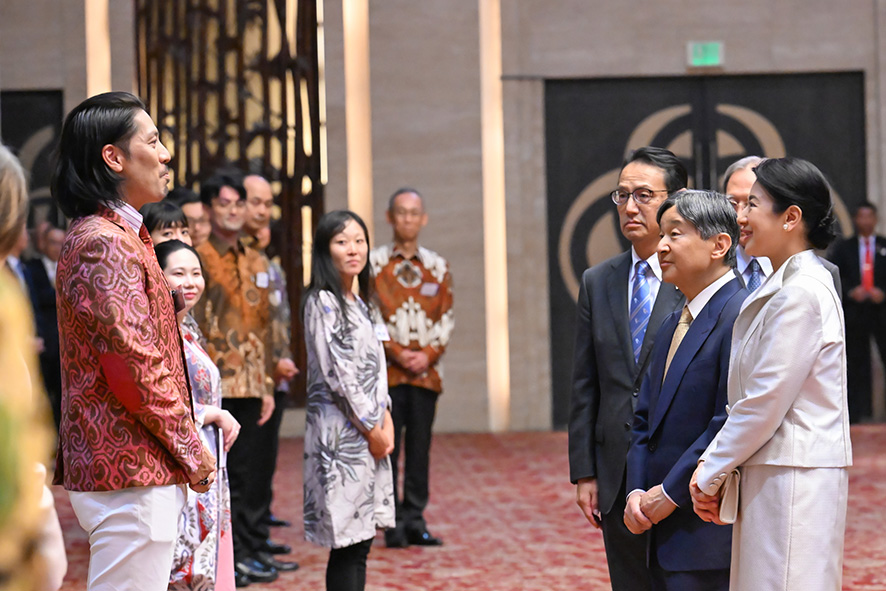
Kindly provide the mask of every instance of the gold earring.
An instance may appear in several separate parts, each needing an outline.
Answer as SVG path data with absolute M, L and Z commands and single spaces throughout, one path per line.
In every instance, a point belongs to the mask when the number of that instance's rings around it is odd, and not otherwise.
M 783 226 L 783 228 L 786 232 L 787 231 L 789 226 L 788 225 L 786 222 Z

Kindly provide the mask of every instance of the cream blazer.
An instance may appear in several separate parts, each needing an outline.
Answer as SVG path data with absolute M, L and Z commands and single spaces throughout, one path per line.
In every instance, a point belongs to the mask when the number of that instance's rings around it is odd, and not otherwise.
M 717 491 L 728 473 L 740 465 L 766 465 L 807 468 L 851 466 L 852 458 L 847 406 L 846 363 L 842 307 L 830 275 L 813 251 L 807 250 L 792 256 L 745 301 L 734 325 L 728 380 L 728 419 L 701 457 L 704 462 L 698 473 L 698 486 L 710 495 Z

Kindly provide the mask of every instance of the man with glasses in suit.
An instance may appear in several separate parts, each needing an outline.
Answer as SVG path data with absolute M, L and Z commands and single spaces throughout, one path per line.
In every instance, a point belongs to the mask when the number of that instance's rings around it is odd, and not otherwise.
M 656 332 L 666 317 L 684 304 L 683 295 L 672 285 L 662 283 L 657 253 L 660 231 L 656 216 L 659 207 L 668 196 L 686 188 L 688 175 L 684 165 L 668 150 L 655 147 L 643 147 L 632 152 L 625 161 L 619 175 L 617 188 L 610 194 L 617 209 L 622 234 L 631 242 L 631 249 L 585 271 L 581 281 L 577 310 L 573 387 L 569 425 L 570 480 L 576 485 L 577 503 L 591 525 L 602 529 L 613 591 L 642 591 L 650 588 L 646 557 L 646 535 L 631 535 L 624 523 L 626 458 L 630 443 L 634 409 Z

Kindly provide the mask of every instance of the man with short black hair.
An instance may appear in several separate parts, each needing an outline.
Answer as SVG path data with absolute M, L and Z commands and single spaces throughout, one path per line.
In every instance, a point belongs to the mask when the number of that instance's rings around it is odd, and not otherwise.
M 256 470 L 256 459 L 267 453 L 262 444 L 261 428 L 271 417 L 275 409 L 274 384 L 281 374 L 283 361 L 275 359 L 270 328 L 270 278 L 267 258 L 242 241 L 246 210 L 246 193 L 241 174 L 233 169 L 216 173 L 201 184 L 201 201 L 209 209 L 212 232 L 207 241 L 197 247 L 204 268 L 205 292 L 193 309 L 193 315 L 206 340 L 206 351 L 218 367 L 221 376 L 222 404 L 241 424 L 239 438 L 228 454 L 227 466 L 231 491 L 231 511 L 236 574 L 239 585 L 276 580 L 279 572 L 298 569 L 297 563 L 278 560 L 271 554 L 291 552 L 289 546 L 271 544 L 268 538 L 268 528 L 263 522 L 264 513 L 265 483 Z
M 576 485 L 577 503 L 591 525 L 602 529 L 612 587 L 615 591 L 642 591 L 650 588 L 646 559 L 646 538 L 630 534 L 624 523 L 625 491 L 625 468 L 635 404 L 656 332 L 662 321 L 683 303 L 683 296 L 674 286 L 661 283 L 661 271 L 656 253 L 660 229 L 655 216 L 659 206 L 669 195 L 685 189 L 688 177 L 685 167 L 672 152 L 658 147 L 644 147 L 632 152 L 624 162 L 619 175 L 617 188 L 610 195 L 615 204 L 622 233 L 632 244 L 632 249 L 584 271 L 578 298 L 569 437 L 570 480 Z

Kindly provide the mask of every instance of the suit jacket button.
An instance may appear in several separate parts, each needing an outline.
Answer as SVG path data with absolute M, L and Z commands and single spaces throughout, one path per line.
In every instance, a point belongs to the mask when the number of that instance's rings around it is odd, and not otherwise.
M 636 397 L 639 395 L 639 388 L 635 389 L 634 389 L 632 393 L 633 396 Z
M 632 427 L 632 423 L 630 422 L 625 422 L 624 427 L 624 428 L 626 431 L 630 431 Z
M 649 452 L 654 452 L 657 448 L 657 443 L 653 442 L 652 442 L 647 445 Z

